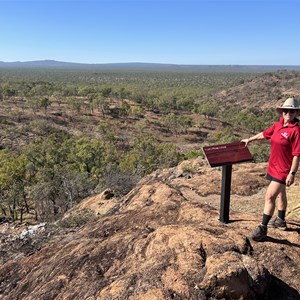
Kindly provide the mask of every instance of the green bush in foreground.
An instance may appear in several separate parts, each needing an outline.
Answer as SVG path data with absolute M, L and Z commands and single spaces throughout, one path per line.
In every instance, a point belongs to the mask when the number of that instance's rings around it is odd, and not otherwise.
M 135 139 L 133 143 L 125 153 L 117 145 L 116 139 L 109 143 L 100 140 L 84 137 L 78 138 L 70 137 L 62 133 L 56 133 L 44 138 L 40 138 L 25 147 L 19 155 L 7 149 L 0 151 L 0 208 L 3 214 L 22 221 L 22 217 L 25 212 L 29 212 L 30 208 L 34 210 L 37 219 L 45 221 L 54 220 L 60 217 L 82 199 L 93 193 L 100 192 L 106 188 L 110 188 L 120 195 L 126 194 L 142 177 L 159 168 L 171 167 L 177 164 L 182 158 L 174 145 L 161 143 L 153 137 L 148 135 L 141 135 Z

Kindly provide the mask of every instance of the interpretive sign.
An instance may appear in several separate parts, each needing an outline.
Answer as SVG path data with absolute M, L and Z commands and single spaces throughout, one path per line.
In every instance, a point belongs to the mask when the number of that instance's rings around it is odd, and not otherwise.
M 248 148 L 249 147 L 245 147 L 245 143 L 237 142 L 234 143 L 217 145 L 211 146 L 207 146 L 203 147 L 203 150 L 208 162 L 211 167 L 215 167 L 220 166 L 229 165 L 242 162 L 251 161 L 253 158 Z
M 253 157 L 245 143 L 235 142 L 236 143 L 223 144 L 203 147 L 203 151 L 208 162 L 211 167 L 215 167 L 222 166 L 222 177 L 221 198 L 220 217 L 220 221 L 224 223 L 229 223 L 230 194 L 231 185 L 232 169 L 232 164 L 244 162 L 253 160 Z

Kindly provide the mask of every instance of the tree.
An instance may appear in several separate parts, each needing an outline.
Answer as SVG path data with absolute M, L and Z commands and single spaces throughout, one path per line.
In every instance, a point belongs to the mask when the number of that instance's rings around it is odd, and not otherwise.
M 130 106 L 127 101 L 123 100 L 122 103 L 120 110 L 120 115 L 121 117 L 125 117 L 126 118 L 129 114 L 131 108 L 130 107 Z
M 11 87 L 8 85 L 4 85 L 2 89 L 3 89 L 2 92 L 3 97 L 4 99 L 12 97 L 16 95 L 17 93 L 16 89 L 12 87 Z
M 105 87 L 101 89 L 101 93 L 104 98 L 109 98 L 112 92 L 112 88 L 108 87 Z
M 81 103 L 80 99 L 79 99 L 76 97 L 69 97 L 68 100 L 68 105 L 72 111 L 73 110 L 76 114 L 79 114 L 81 110 L 82 103 Z
M 213 132 L 209 135 L 212 140 L 218 143 L 230 143 L 236 141 L 237 139 L 234 134 L 233 129 L 232 127 L 226 127 L 222 130 L 216 131 Z
M 177 119 L 174 113 L 172 112 L 173 113 L 168 113 L 167 115 L 162 118 L 163 122 L 168 129 L 170 131 L 174 133 L 175 134 L 177 134 Z
M 94 106 L 99 110 L 97 111 L 101 111 L 102 113 L 103 118 L 105 118 L 106 112 L 108 108 L 108 103 L 105 97 L 101 94 L 97 93 L 93 98 L 92 103 L 93 101 L 93 106 Z
M 24 210 L 29 211 L 29 207 L 27 201 L 27 196 L 25 191 L 26 183 L 26 160 L 24 155 L 18 156 L 5 149 L 0 151 L 0 184 L 1 188 L 0 197 L 0 204 L 1 210 L 6 216 L 9 210 L 10 217 L 14 220 L 19 219 L 18 211 L 20 211 L 20 219 L 22 223 Z
M 128 171 L 141 177 L 159 168 L 166 167 L 170 167 L 176 165 L 179 161 L 181 157 L 175 146 L 171 144 L 165 144 L 158 141 L 153 136 L 144 134 L 139 136 L 135 139 L 132 147 L 129 152 L 126 153 L 120 162 L 120 170 L 124 172 L 124 171 Z
M 40 100 L 40 104 L 39 102 L 41 108 L 43 108 L 45 112 L 46 115 L 47 113 L 47 109 L 50 104 L 50 101 L 48 97 L 44 97 Z
M 101 120 L 98 125 L 97 128 L 98 128 L 103 139 L 103 140 L 108 142 L 112 144 L 113 144 L 117 141 L 117 137 L 114 135 L 113 130 L 112 124 L 110 124 L 105 120 Z
M 199 113 L 204 115 L 207 118 L 211 117 L 215 117 L 218 113 L 219 111 L 219 107 L 220 107 L 216 101 L 206 101 L 210 103 L 204 103 L 199 105 L 198 109 Z
M 119 95 L 120 99 L 125 100 L 123 99 L 128 99 L 130 96 L 130 92 L 125 89 L 125 87 L 121 87 L 118 92 L 118 97 Z

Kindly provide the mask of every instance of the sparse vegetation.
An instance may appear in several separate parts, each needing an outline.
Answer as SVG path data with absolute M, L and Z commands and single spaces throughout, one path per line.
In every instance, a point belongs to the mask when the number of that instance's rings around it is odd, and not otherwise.
M 157 169 L 174 166 L 184 159 L 202 155 L 201 147 L 206 143 L 225 143 L 238 140 L 245 136 L 263 130 L 278 118 L 274 110 L 275 100 L 281 99 L 287 90 L 300 94 L 299 73 L 283 71 L 265 74 L 245 73 L 154 72 L 138 72 L 86 70 L 8 70 L 0 69 L 0 144 L 2 148 L 0 152 L 0 204 L 1 214 L 23 222 L 24 214 L 33 213 L 38 220 L 55 220 L 86 196 L 111 187 L 118 195 L 124 195 L 144 176 Z M 268 145 L 252 147 L 256 161 L 265 161 L 268 157 Z

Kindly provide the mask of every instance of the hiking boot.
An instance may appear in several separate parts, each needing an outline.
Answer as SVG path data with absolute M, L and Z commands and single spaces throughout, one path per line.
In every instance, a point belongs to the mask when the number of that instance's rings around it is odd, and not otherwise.
M 266 226 L 262 224 L 260 224 L 255 230 L 251 236 L 250 238 L 255 241 L 262 241 L 267 235 L 267 226 Z
M 287 229 L 286 221 L 281 219 L 281 218 L 277 216 L 274 220 L 269 222 L 268 227 L 275 228 L 277 228 L 284 231 L 285 230 Z

